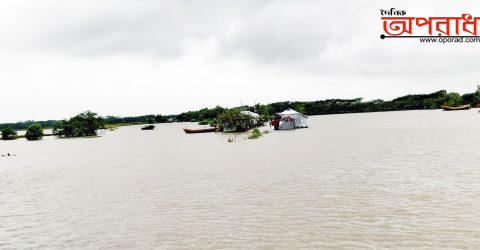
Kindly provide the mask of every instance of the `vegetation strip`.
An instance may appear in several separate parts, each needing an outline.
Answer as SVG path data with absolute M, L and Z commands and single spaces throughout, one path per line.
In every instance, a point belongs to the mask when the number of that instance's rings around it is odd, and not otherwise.
M 235 123 L 239 131 L 254 127 L 244 116 L 238 114 L 238 110 L 251 111 L 261 115 L 261 120 L 266 121 L 274 114 L 290 108 L 294 109 L 305 115 L 317 115 L 351 113 L 410 110 L 440 109 L 442 105 L 453 106 L 468 104 L 474 107 L 480 103 L 480 93 L 478 92 L 461 95 L 457 93 L 448 93 L 444 89 L 430 94 L 407 95 L 389 101 L 379 100 L 365 101 L 361 98 L 349 99 L 333 99 L 305 102 L 277 102 L 264 105 L 260 104 L 239 107 L 231 110 L 218 106 L 210 109 L 206 108 L 196 111 L 190 111 L 175 115 L 164 116 L 160 115 L 148 115 L 129 117 L 116 117 L 112 116 L 100 117 L 96 114 L 88 111 L 80 114 L 68 120 L 57 121 L 53 120 L 43 121 L 29 121 L 0 124 L 0 130 L 5 131 L 6 137 L 1 139 L 13 139 L 18 138 L 15 131 L 28 129 L 33 125 L 38 124 L 42 128 L 53 128 L 53 134 L 59 137 L 96 136 L 96 129 L 103 128 L 113 129 L 120 126 L 172 122 L 198 122 L 202 124 L 214 126 L 227 126 L 228 120 L 239 119 Z

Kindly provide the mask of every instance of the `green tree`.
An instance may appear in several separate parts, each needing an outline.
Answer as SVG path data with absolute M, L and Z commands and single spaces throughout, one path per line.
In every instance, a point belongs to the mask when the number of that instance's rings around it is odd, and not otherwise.
M 95 113 L 88 111 L 78 114 L 77 116 L 73 117 L 68 120 L 64 120 L 60 121 L 54 126 L 53 130 L 53 134 L 59 137 L 74 137 L 97 136 L 97 129 L 104 129 L 105 125 L 104 120 Z
M 462 96 L 460 94 L 452 92 L 453 93 L 448 93 L 446 97 L 446 105 L 453 106 L 461 105 L 462 103 Z
M 216 120 L 218 127 L 224 131 L 226 130 L 243 131 L 248 130 L 256 125 L 256 121 L 252 116 L 241 113 L 241 109 L 235 108 L 233 109 L 226 110 L 218 116 Z
M 271 108 L 269 105 L 255 104 L 253 107 L 252 111 L 260 115 L 261 117 L 261 121 L 265 122 L 269 120 L 270 120 L 270 116 Z
M 306 110 L 303 103 L 297 103 L 293 105 L 293 109 L 300 113 L 305 114 L 305 110 Z
M 37 140 L 41 139 L 44 135 L 42 126 L 39 124 L 34 124 L 30 126 L 29 127 L 26 132 L 25 136 L 27 140 Z
M 159 114 L 154 117 L 156 118 L 154 118 L 156 123 L 163 123 L 167 121 L 167 119 L 161 115 Z
M 155 119 L 153 118 L 149 118 L 145 121 L 149 124 L 154 124 L 155 123 Z
M 8 128 L 4 128 L 1 132 L 2 132 L 2 140 L 12 140 L 16 138 L 17 134 L 17 132 L 10 127 L 6 127 Z
M 435 109 L 440 108 L 436 105 L 435 100 L 436 99 L 427 99 L 423 101 L 424 105 L 424 108 L 427 109 Z
M 480 89 L 476 91 L 473 95 L 473 101 L 472 105 L 477 106 L 480 104 Z

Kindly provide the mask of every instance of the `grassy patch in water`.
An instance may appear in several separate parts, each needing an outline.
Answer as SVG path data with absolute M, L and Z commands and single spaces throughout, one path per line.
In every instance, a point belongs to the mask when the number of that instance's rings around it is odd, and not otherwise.
M 258 128 L 255 128 L 252 132 L 248 137 L 248 139 L 256 139 L 262 136 L 262 135 Z

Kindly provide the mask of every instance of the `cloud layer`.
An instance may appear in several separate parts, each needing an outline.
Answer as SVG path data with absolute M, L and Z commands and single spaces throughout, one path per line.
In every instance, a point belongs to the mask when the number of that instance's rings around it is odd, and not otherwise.
M 407 1 L 262 1 L 124 0 L 89 0 L 79 1 L 51 0 L 41 1 L 8 0 L 0 2 L 0 80 L 4 92 L 12 93 L 0 98 L 0 106 L 10 108 L 0 114 L 0 122 L 30 119 L 60 119 L 89 108 L 103 115 L 130 115 L 152 113 L 168 114 L 215 105 L 235 106 L 241 103 L 269 102 L 287 100 L 310 100 L 342 97 L 391 98 L 408 93 L 427 92 L 443 89 L 462 92 L 473 91 L 478 77 L 475 66 L 480 44 L 422 44 L 415 40 L 402 41 L 380 40 L 381 28 L 379 10 L 394 7 L 407 10 L 407 14 L 417 16 L 458 16 L 465 12 L 480 16 L 480 6 L 468 1 L 458 1 L 450 3 Z

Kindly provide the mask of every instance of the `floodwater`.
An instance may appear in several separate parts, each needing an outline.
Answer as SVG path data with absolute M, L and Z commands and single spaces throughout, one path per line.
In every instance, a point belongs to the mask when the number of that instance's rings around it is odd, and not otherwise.
M 124 127 L 114 131 L 105 131 L 99 138 L 59 139 L 49 137 L 37 142 L 21 140 L 0 142 L 0 154 L 13 153 L 16 157 L 0 157 L 0 249 L 20 248 L 117 249 L 145 248 L 168 249 L 232 249 L 353 248 L 478 248 L 480 243 L 480 115 L 477 110 L 450 112 L 436 110 L 333 115 L 311 117 L 311 128 L 292 131 L 274 131 L 256 140 L 245 140 L 241 134 L 230 144 L 226 139 L 234 136 L 213 133 L 187 135 L 181 129 L 195 124 L 158 124 L 155 131 L 141 131 L 139 126 Z

